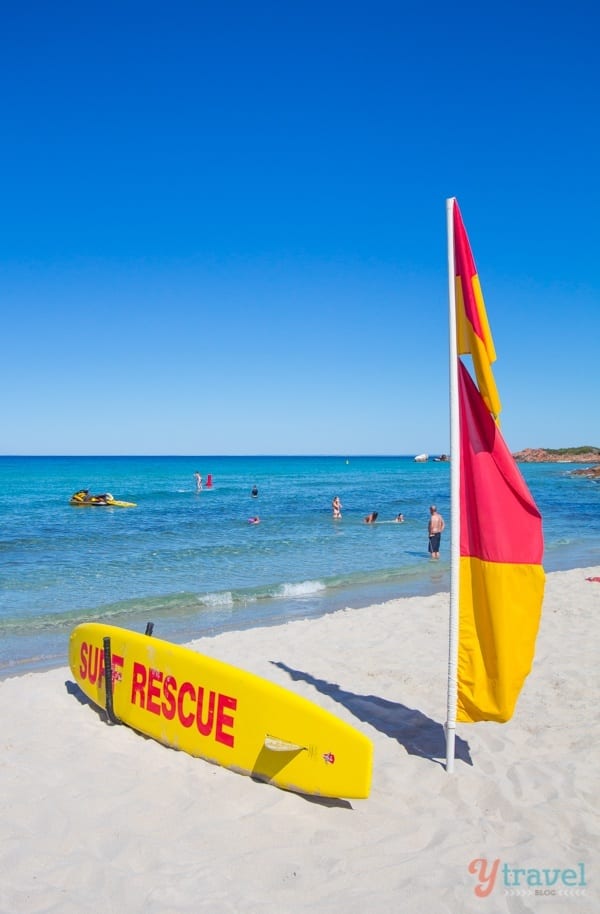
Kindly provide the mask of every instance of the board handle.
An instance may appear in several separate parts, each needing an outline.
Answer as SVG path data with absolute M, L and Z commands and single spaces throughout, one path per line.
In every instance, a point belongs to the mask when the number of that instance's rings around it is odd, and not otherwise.
M 104 657 L 105 688 L 106 698 L 106 712 L 110 722 L 113 724 L 121 723 L 114 713 L 113 700 L 113 685 L 112 666 L 111 643 L 110 637 L 104 637 L 103 641 Z

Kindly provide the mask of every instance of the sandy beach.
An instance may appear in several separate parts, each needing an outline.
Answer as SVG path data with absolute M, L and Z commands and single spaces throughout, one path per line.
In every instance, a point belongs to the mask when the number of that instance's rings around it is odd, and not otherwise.
M 405 599 L 279 626 L 224 634 L 192 643 L 197 650 L 257 673 L 307 697 L 357 727 L 372 739 L 375 753 L 371 796 L 365 800 L 323 800 L 289 793 L 166 748 L 122 726 L 112 726 L 79 692 L 67 667 L 0 682 L 1 747 L 0 808 L 0 914 L 114 914 L 176 914 L 204 912 L 319 912 L 325 914 L 376 912 L 578 912 L 598 910 L 600 684 L 596 672 L 600 583 L 585 580 L 600 575 L 600 567 L 549 574 L 534 668 L 523 689 L 514 718 L 507 724 L 458 725 L 455 774 L 446 774 L 443 728 L 446 698 L 448 594 Z

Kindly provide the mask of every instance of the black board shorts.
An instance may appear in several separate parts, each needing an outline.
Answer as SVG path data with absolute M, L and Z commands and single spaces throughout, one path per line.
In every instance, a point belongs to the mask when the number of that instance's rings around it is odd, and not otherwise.
M 435 553 L 439 552 L 440 547 L 441 533 L 434 533 L 429 536 L 429 542 L 428 551 L 431 553 Z

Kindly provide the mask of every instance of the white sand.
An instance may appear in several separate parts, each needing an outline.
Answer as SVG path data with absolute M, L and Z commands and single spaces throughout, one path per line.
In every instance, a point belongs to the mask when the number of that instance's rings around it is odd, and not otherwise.
M 250 670 L 302 694 L 356 726 L 373 740 L 376 752 L 371 798 L 351 802 L 309 799 L 251 780 L 144 739 L 126 727 L 108 725 L 94 708 L 78 698 L 68 668 L 10 679 L 0 684 L 0 914 L 143 914 L 254 912 L 278 914 L 362 914 L 366 911 L 453 914 L 541 911 L 584 913 L 599 910 L 599 681 L 597 673 L 600 585 L 584 578 L 600 575 L 600 567 L 549 575 L 535 663 L 510 723 L 459 725 L 455 774 L 449 776 L 443 768 L 447 664 L 447 595 L 401 600 L 282 626 L 227 634 L 194 643 L 199 650 Z M 515 870 L 561 871 L 552 896 L 539 896 L 519 875 L 519 887 L 505 888 L 502 866 Z M 488 898 L 475 897 L 476 876 L 467 867 L 473 859 L 500 860 L 496 882 Z M 579 882 L 583 863 L 586 886 L 565 886 L 563 871 L 573 869 Z

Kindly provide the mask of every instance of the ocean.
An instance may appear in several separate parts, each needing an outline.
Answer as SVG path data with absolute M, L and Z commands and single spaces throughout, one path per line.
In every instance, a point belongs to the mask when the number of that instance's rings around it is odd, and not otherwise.
M 0 457 L 0 678 L 65 665 L 71 628 L 82 621 L 102 621 L 141 631 L 153 621 L 155 636 L 182 643 L 201 636 L 317 616 L 346 607 L 355 609 L 394 598 L 449 590 L 450 466 L 446 463 L 415 463 L 412 457 Z M 571 475 L 574 464 L 529 464 L 520 467 L 544 518 L 545 568 L 550 571 L 597 565 L 600 560 L 600 483 Z M 427 553 L 428 506 L 434 502 L 446 520 L 441 560 L 432 564 Z M 98 507 L 80 508 L 69 505 L 70 495 L 81 488 L 137 503 L 135 508 Z M 212 476 L 213 486 L 196 493 L 194 472 Z M 332 520 L 331 503 L 334 494 L 342 500 L 342 520 Z M 378 510 L 378 523 L 365 526 L 363 517 Z M 405 516 L 403 525 L 393 522 L 399 511 Z M 247 522 L 257 514 L 259 525 Z

